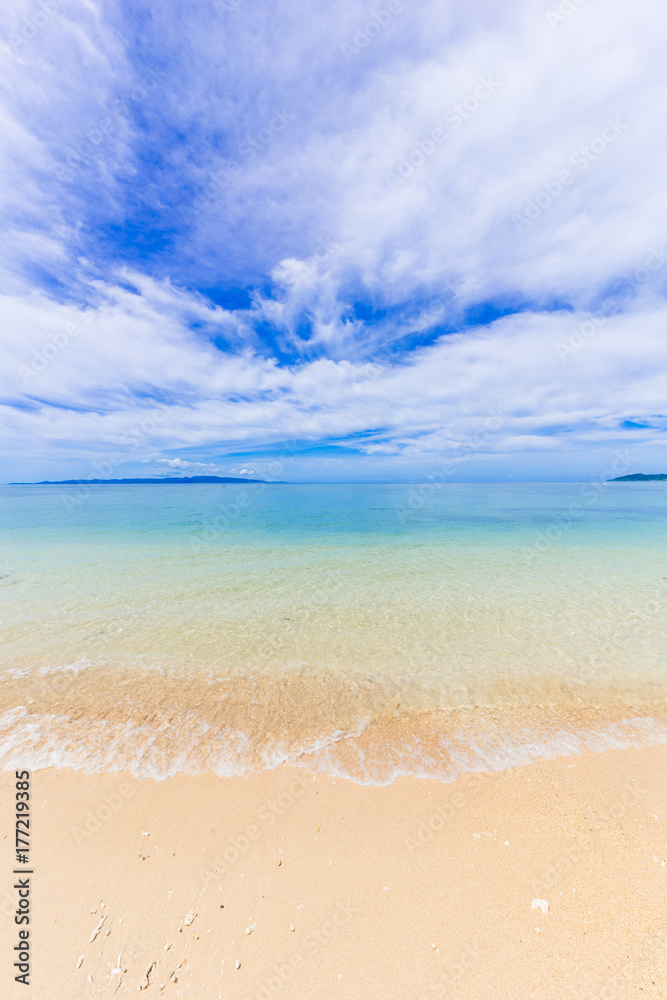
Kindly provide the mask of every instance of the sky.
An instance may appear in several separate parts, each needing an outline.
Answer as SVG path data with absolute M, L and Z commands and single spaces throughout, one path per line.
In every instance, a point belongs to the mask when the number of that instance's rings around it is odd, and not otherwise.
M 2 170 L 0 276 L 0 482 L 74 478 L 214 474 L 298 481 L 421 481 L 586 480 L 640 472 L 667 472 L 667 200 L 664 191 L 667 103 L 667 18 L 658 0 L 476 0 L 391 0 L 370 6 L 355 0 L 187 0 L 6 0 L 0 16 Z

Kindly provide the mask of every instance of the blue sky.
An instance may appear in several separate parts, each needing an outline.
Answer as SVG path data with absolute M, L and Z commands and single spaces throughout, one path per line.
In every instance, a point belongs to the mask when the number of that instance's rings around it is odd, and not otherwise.
M 211 473 L 311 480 L 420 479 L 437 474 L 460 480 L 599 478 L 623 455 L 624 471 L 667 471 L 664 438 L 667 421 L 667 201 L 664 197 L 666 19 L 658 2 L 485 2 L 300 3 L 233 0 L 147 3 L 9 0 L 2 12 L 3 248 L 0 255 L 3 331 L 0 346 L 0 480 L 72 477 Z

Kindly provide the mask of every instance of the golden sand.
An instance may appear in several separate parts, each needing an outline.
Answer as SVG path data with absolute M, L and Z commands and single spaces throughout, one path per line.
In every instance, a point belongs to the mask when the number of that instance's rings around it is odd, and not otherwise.
M 31 996 L 46 1000 L 134 996 L 187 997 L 196 1000 L 329 1000 L 416 1000 L 446 997 L 456 1000 L 528 1000 L 665 998 L 667 986 L 667 747 L 582 753 L 497 772 L 464 775 L 452 783 L 404 777 L 385 787 L 368 787 L 286 765 L 248 777 L 178 776 L 160 782 L 119 774 L 90 775 L 64 770 L 37 770 L 32 778 L 33 898 Z M 2 773 L 3 886 L 0 890 L 0 946 L 6 984 L 16 929 L 13 923 L 13 774 Z M 9 1000 L 28 995 L 24 986 L 10 984 L 1 994 Z

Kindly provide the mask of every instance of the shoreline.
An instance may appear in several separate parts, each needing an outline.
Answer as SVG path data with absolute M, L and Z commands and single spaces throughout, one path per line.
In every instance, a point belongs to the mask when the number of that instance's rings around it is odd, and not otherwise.
M 415 683 L 413 691 L 379 677 L 338 677 L 331 675 L 197 677 L 170 672 L 113 670 L 99 666 L 81 671 L 8 670 L 0 680 L 0 768 L 73 768 L 86 773 L 129 772 L 136 777 L 164 779 L 179 774 L 214 774 L 222 778 L 253 774 L 285 764 L 370 785 L 386 785 L 403 776 L 452 781 L 463 772 L 503 769 L 589 749 L 598 751 L 667 744 L 667 689 L 662 685 L 581 685 L 572 688 L 549 678 L 512 680 L 510 689 L 453 691 L 425 692 Z
M 196 717 L 153 712 L 128 720 L 122 713 L 90 719 L 81 709 L 58 714 L 30 712 L 24 704 L 0 713 L 0 770 L 28 768 L 33 771 L 54 767 L 84 774 L 130 774 L 136 779 L 168 780 L 181 775 L 232 778 L 256 776 L 286 766 L 351 781 L 362 786 L 384 787 L 405 776 L 449 783 L 467 773 L 503 771 L 544 759 L 557 759 L 589 751 L 596 752 L 667 745 L 667 712 L 663 701 L 648 704 L 481 706 L 419 713 L 360 724 L 356 730 L 320 734 L 314 731 L 299 739 L 283 730 L 282 739 L 265 730 L 260 740 L 238 728 L 216 726 Z
M 122 774 L 95 774 L 49 769 L 32 773 L 34 901 L 32 982 L 41 999 L 135 996 L 150 967 L 145 996 L 216 998 L 343 998 L 354 1000 L 454 997 L 469 1000 L 549 1000 L 564 997 L 659 997 L 666 976 L 667 745 L 541 759 L 527 766 L 464 775 L 450 783 L 404 776 L 384 787 L 371 787 L 286 765 L 246 777 L 176 776 L 159 781 Z M 10 918 L 13 891 L 6 879 L 0 897 L 0 938 L 4 955 L 12 952 L 14 928 Z M 2 829 L 13 830 L 12 775 L 2 772 Z M 89 941 L 102 917 L 106 918 L 94 942 Z M 7 1000 L 24 995 L 16 984 Z

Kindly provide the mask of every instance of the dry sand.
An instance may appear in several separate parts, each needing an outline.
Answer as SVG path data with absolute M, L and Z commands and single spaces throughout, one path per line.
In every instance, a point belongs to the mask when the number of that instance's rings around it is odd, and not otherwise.
M 284 766 L 249 778 L 175 777 L 161 782 L 51 770 L 34 772 L 32 802 L 33 865 L 31 990 L 12 982 L 14 926 L 13 775 L 2 773 L 2 884 L 0 888 L 0 951 L 3 1000 L 29 996 L 43 1000 L 136 996 L 188 997 L 194 1000 L 301 1000 L 418 1000 L 442 997 L 495 1000 L 667 997 L 667 747 L 583 754 L 460 779 L 452 784 L 404 778 L 387 787 L 366 787 Z

